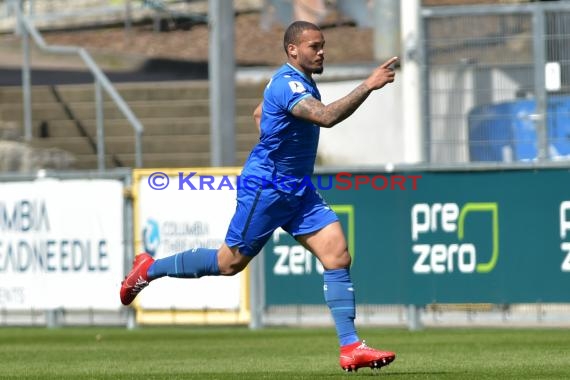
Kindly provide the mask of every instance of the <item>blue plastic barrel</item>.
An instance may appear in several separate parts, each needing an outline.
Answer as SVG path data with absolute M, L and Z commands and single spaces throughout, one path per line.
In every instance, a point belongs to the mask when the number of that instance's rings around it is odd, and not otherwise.
M 473 109 L 468 115 L 469 145 L 470 161 L 531 161 L 537 159 L 538 143 L 536 129 L 536 102 L 532 98 L 479 106 Z M 570 159 L 570 96 L 550 96 L 547 103 L 547 122 L 549 154 L 551 160 Z

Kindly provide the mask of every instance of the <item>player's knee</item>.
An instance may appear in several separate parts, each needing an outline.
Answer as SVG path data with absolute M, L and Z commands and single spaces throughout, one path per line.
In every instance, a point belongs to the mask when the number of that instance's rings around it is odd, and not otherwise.
M 333 256 L 335 262 L 335 266 L 338 268 L 345 268 L 350 267 L 351 263 L 351 256 L 348 250 L 347 244 L 343 242 L 338 244 L 337 245 L 333 251 L 335 253 Z
M 225 262 L 220 265 L 219 269 L 221 275 L 227 276 L 231 276 L 235 275 L 243 270 L 248 265 L 249 261 L 248 259 L 242 256 L 235 256 L 230 260 L 225 260 Z
M 224 244 L 218 252 L 218 266 L 220 275 L 227 276 L 232 276 L 242 271 L 248 264 L 251 259 L 251 257 L 241 254 L 239 252 L 237 248 L 230 248 L 225 245 Z
M 346 249 L 345 252 L 343 254 L 338 257 L 337 264 L 339 268 L 346 268 L 350 267 L 352 259 L 348 251 Z
M 240 263 L 232 263 L 222 268 L 220 268 L 220 274 L 224 276 L 232 276 L 237 274 L 241 272 L 247 265 L 247 264 L 244 265 Z
M 341 250 L 333 255 L 329 255 L 322 257 L 322 262 L 323 266 L 327 269 L 336 269 L 349 268 L 351 264 L 351 257 L 348 250 Z

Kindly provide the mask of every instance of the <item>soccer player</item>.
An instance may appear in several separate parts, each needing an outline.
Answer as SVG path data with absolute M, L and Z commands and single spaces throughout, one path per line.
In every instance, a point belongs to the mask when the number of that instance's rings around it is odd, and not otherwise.
M 335 324 L 340 345 L 340 365 L 347 372 L 363 367 L 379 368 L 395 360 L 395 353 L 373 349 L 360 340 L 355 329 L 355 297 L 349 271 L 351 260 L 343 230 L 336 215 L 312 186 L 308 186 L 304 180 L 313 174 L 320 129 L 331 128 L 352 114 L 372 92 L 394 81 L 395 73 L 391 67 L 399 59 L 394 57 L 372 71 L 369 77 L 347 95 L 328 105 L 322 104 L 320 93 L 312 76 L 323 72 L 325 39 L 319 27 L 309 22 L 297 21 L 289 26 L 284 35 L 284 47 L 288 61 L 278 69 L 266 87 L 263 98 L 253 115 L 260 132 L 260 141 L 253 149 L 243 168 L 242 177 L 248 177 L 248 186 L 241 186 L 237 193 L 237 207 L 228 229 L 224 244 L 218 250 L 198 248 L 155 260 L 145 252 L 136 256 L 132 269 L 123 282 L 120 292 L 121 303 L 128 306 L 141 290 L 155 280 L 164 276 L 184 278 L 198 278 L 204 276 L 233 275 L 243 270 L 260 251 L 275 230 L 280 226 L 320 260 L 324 268 L 324 295 Z M 257 187 L 251 185 L 255 178 L 262 179 L 272 178 L 279 186 L 268 186 L 268 182 L 260 180 Z

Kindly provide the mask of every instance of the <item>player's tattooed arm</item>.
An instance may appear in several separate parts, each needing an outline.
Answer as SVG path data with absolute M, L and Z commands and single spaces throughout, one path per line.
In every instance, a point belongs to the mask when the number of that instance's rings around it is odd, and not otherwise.
M 316 99 L 312 97 L 308 97 L 300 101 L 291 111 L 296 117 L 311 121 L 323 127 L 329 128 L 344 120 L 354 112 L 364 101 L 369 96 L 372 91 L 377 90 L 385 86 L 386 84 L 394 82 L 395 74 L 393 67 L 399 59 L 396 57 L 392 57 L 374 70 L 367 79 L 350 93 L 344 97 L 326 106 Z
M 330 128 L 347 118 L 361 105 L 372 91 L 363 83 L 357 87 L 350 93 L 344 97 L 330 104 L 326 105 L 313 97 L 308 97 L 300 101 L 291 111 L 294 116 L 310 121 L 326 128 Z

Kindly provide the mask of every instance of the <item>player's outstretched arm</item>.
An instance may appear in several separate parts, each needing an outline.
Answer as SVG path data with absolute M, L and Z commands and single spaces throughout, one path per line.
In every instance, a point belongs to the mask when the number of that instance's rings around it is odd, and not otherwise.
M 390 67 L 398 61 L 398 57 L 393 57 L 375 69 L 367 79 L 346 96 L 326 106 L 318 100 L 312 97 L 308 97 L 300 101 L 292 110 L 293 115 L 300 118 L 311 121 L 325 128 L 330 128 L 347 118 L 362 104 L 372 91 L 382 88 L 387 84 L 394 82 L 395 76 L 395 71 Z

